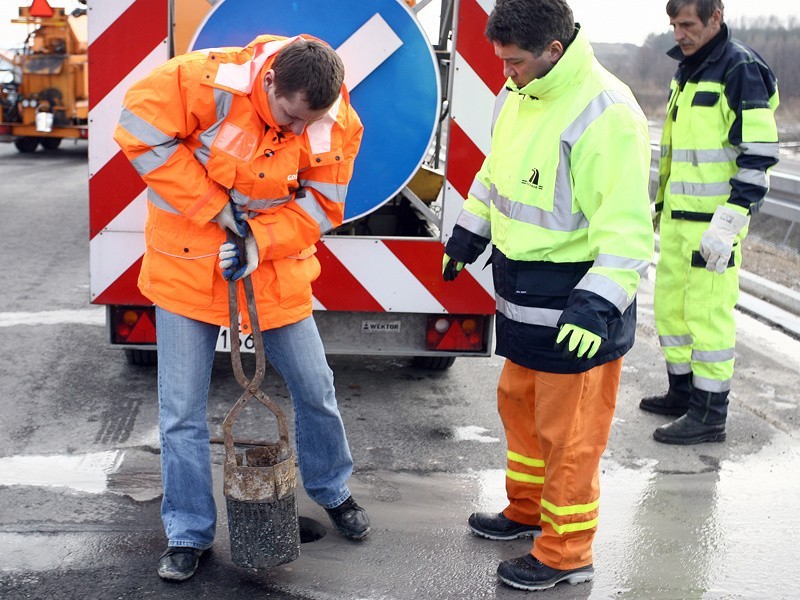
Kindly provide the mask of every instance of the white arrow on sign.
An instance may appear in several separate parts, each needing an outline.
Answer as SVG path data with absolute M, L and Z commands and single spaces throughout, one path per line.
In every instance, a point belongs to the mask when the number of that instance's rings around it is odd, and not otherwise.
M 376 13 L 347 39 L 336 51 L 341 58 L 346 68 L 345 85 L 348 90 L 352 90 L 376 69 L 398 49 L 402 46 L 403 42 L 380 15 Z

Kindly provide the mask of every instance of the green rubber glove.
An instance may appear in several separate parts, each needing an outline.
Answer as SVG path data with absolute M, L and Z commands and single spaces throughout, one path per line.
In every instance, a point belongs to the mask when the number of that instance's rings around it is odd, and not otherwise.
M 443 257 L 442 272 L 444 281 L 451 281 L 455 279 L 459 273 L 465 266 L 465 262 L 456 261 L 446 254 Z
M 555 348 L 564 350 L 564 358 L 576 360 L 593 358 L 597 352 L 602 342 L 601 337 L 587 330 L 572 324 L 566 324 L 561 326 L 557 338 Z

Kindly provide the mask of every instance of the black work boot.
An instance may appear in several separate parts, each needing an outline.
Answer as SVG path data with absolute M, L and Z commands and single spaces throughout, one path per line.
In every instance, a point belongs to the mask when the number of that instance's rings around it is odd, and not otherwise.
M 370 530 L 370 521 L 364 509 L 359 506 L 350 495 L 341 505 L 330 509 L 325 509 L 334 525 L 341 535 L 351 540 L 358 541 L 362 540 L 367 537 Z
M 692 373 L 678 375 L 668 374 L 669 384 L 669 388 L 666 394 L 659 396 L 654 396 L 643 398 L 639 404 L 640 409 L 651 413 L 670 416 L 681 416 L 685 414 L 688 409 L 692 387 Z
M 534 537 L 541 533 L 541 527 L 537 526 L 520 523 L 509 519 L 502 513 L 486 513 L 478 512 L 472 514 L 468 520 L 470 528 L 474 534 L 492 540 L 508 540 L 527 537 Z
M 193 576 L 198 567 L 200 557 L 204 551 L 193 547 L 168 546 L 159 558 L 158 563 L 158 575 L 163 579 L 173 581 L 183 581 L 188 579 Z
M 715 425 L 707 425 L 696 420 L 688 413 L 670 423 L 666 424 L 656 429 L 653 434 L 654 439 L 659 442 L 668 444 L 689 445 L 707 442 L 722 442 L 726 440 L 725 424 Z
M 705 442 L 723 442 L 726 437 L 725 430 L 728 402 L 728 391 L 722 392 L 711 392 L 694 388 L 691 393 L 689 407 L 685 415 L 674 421 L 656 429 L 652 437 L 662 443 L 687 445 Z
M 572 585 L 590 581 L 594 578 L 594 570 L 592 564 L 574 569 L 564 570 L 555 569 L 544 564 L 530 554 L 518 558 L 502 561 L 497 570 L 498 578 L 504 583 L 514 588 L 533 591 L 548 589 L 563 581 L 566 581 Z

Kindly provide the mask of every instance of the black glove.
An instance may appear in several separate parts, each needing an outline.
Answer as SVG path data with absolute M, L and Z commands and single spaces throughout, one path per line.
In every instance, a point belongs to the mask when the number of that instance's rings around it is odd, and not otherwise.
M 453 281 L 464 267 L 465 263 L 453 259 L 446 254 L 444 254 L 443 259 L 442 272 L 444 281 Z

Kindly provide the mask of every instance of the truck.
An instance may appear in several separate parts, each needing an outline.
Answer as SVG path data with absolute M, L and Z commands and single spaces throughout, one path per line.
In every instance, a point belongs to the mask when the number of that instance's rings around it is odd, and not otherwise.
M 263 32 L 290 36 L 304 32 L 326 40 L 343 58 L 350 97 L 366 128 L 347 197 L 344 224 L 323 236 L 316 249 L 323 271 L 313 285 L 314 315 L 328 354 L 407 356 L 416 367 L 438 370 L 448 369 L 458 357 L 491 356 L 495 304 L 490 269 L 485 269 L 490 249 L 454 281 L 445 283 L 441 275 L 444 246 L 489 146 L 491 117 L 496 94 L 503 86 L 502 66 L 482 32 L 494 0 L 445 0 L 431 22 L 438 32 L 431 41 L 420 21 L 431 1 L 389 0 L 328 2 L 323 0 L 271 0 L 270 4 L 241 0 L 129 0 L 123 3 L 89 0 L 89 124 L 90 302 L 106 306 L 108 342 L 123 349 L 130 364 L 151 364 L 156 361 L 154 308 L 136 287 L 144 249 L 143 234 L 147 203 L 145 186 L 112 139 L 126 89 L 170 57 L 194 49 L 244 45 Z M 221 328 L 216 350 L 227 351 L 234 342 L 246 351 L 253 347 L 252 337 Z
M 57 150 L 63 138 L 86 139 L 88 135 L 88 74 L 86 9 L 77 9 L 67 15 L 64 8 L 50 6 L 46 0 L 34 0 L 30 6 L 19 7 L 19 17 L 11 22 L 26 25 L 28 32 L 24 44 L 8 56 L 14 67 L 0 87 L 0 104 L 2 111 L 0 118 L 0 142 L 12 142 L 21 153 L 32 153 L 40 146 L 47 150 Z

